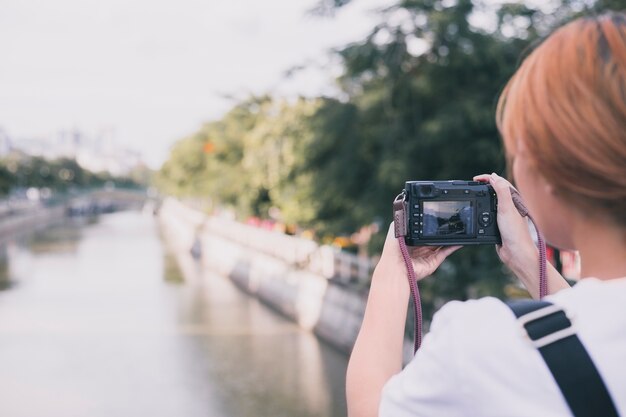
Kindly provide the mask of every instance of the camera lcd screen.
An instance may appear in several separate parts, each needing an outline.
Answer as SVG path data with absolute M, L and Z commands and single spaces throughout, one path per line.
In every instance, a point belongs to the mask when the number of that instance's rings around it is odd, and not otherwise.
M 454 235 L 471 235 L 474 233 L 473 228 L 473 210 L 471 201 L 423 201 L 423 224 L 422 235 L 432 237 Z

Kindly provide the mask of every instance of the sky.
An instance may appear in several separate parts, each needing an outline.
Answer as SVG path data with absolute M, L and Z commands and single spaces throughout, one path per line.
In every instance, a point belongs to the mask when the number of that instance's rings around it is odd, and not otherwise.
M 377 9 L 393 3 L 389 0 L 357 0 L 331 18 L 314 17 L 307 12 L 316 4 L 317 0 L 35 0 L 0 0 L 0 127 L 14 140 L 52 136 L 60 130 L 78 129 L 92 136 L 101 131 L 114 132 L 114 141 L 141 152 L 147 164 L 156 169 L 167 157 L 169 148 L 177 140 L 195 131 L 205 122 L 217 119 L 239 100 L 253 94 L 270 93 L 281 96 L 333 94 L 333 79 L 338 70 L 330 58 L 330 49 L 364 38 L 378 21 Z M 309 63 L 309 68 L 292 79 L 285 79 L 284 74 L 289 68 Z

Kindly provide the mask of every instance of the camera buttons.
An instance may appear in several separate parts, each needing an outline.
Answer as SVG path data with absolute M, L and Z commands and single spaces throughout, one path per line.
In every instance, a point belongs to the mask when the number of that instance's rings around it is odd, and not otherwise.
M 491 222 L 491 213 L 487 212 L 483 212 L 479 217 L 479 221 L 480 225 L 484 227 L 488 226 Z

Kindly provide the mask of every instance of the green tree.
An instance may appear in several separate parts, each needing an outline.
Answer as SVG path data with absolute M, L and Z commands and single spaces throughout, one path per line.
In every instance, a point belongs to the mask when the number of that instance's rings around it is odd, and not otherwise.
M 12 186 L 15 181 L 15 177 L 4 164 L 0 163 L 0 196 L 4 196 L 8 194 Z
M 495 106 L 499 93 L 525 54 L 557 25 L 582 14 L 600 12 L 609 7 L 622 9 L 626 2 L 611 0 L 593 2 L 574 0 L 551 3 L 551 9 L 540 9 L 517 3 L 490 6 L 472 0 L 401 0 L 380 13 L 380 22 L 365 39 L 336 49 L 343 65 L 343 74 L 336 80 L 342 91 L 341 99 L 323 97 L 286 102 L 268 97 L 253 97 L 238 104 L 221 119 L 204 125 L 199 131 L 177 144 L 159 174 L 159 182 L 167 189 L 179 195 L 210 195 L 215 204 L 232 206 L 241 215 L 268 216 L 271 206 L 279 209 L 283 221 L 315 229 L 320 236 L 350 234 L 367 224 L 376 223 L 384 227 L 371 243 L 372 254 L 380 250 L 391 214 L 391 202 L 407 180 L 430 179 L 467 179 L 479 173 L 503 172 L 505 165 L 494 117 Z M 491 247 L 464 248 L 439 270 L 437 279 L 425 281 L 423 288 L 426 312 L 431 311 L 446 298 L 464 299 L 488 294 L 504 296 L 509 280 Z M 331 15 L 351 0 L 324 0 L 316 10 L 318 14 Z M 492 17 L 492 27 L 484 28 L 474 24 L 477 11 Z

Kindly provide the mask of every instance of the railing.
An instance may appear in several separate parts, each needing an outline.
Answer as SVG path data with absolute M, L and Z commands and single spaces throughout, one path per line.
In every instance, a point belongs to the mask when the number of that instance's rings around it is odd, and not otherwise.
M 351 254 L 329 245 L 321 245 L 311 240 L 259 228 L 225 218 L 206 215 L 185 205 L 175 199 L 166 199 L 163 209 L 167 210 L 180 221 L 190 224 L 196 233 L 195 237 L 188 236 L 191 240 L 198 237 L 200 233 L 209 233 L 234 242 L 255 252 L 265 254 L 281 260 L 299 269 L 305 269 L 344 284 L 366 284 L 370 279 L 375 263 L 372 259 Z
M 376 264 L 371 258 L 360 257 L 355 255 L 343 252 L 339 252 L 335 254 L 333 263 L 335 267 L 335 277 L 343 282 L 353 282 L 364 283 L 369 282 L 371 275 Z

